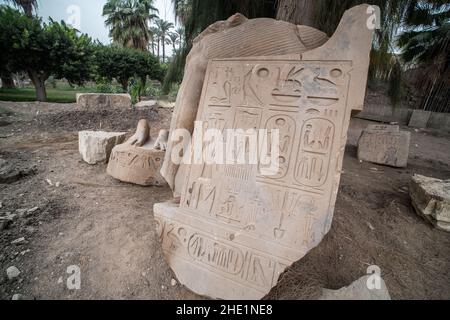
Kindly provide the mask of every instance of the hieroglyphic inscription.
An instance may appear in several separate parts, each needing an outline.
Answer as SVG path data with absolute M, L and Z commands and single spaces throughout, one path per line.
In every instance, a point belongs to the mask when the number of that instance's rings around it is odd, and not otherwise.
M 242 137 L 238 138 L 232 151 L 234 156 L 243 153 L 247 156 L 249 152 L 249 141 L 245 136 L 245 129 L 267 129 L 268 136 L 275 128 L 279 134 L 279 170 L 273 175 L 261 175 L 258 166 L 236 164 L 192 166 L 189 171 L 189 178 L 182 196 L 181 206 L 193 210 L 193 215 L 206 217 L 222 224 L 239 227 L 243 230 L 259 234 L 268 240 L 292 246 L 314 239 L 313 231 L 316 221 L 321 221 L 328 204 L 315 196 L 330 192 L 330 169 L 337 139 L 336 126 L 341 121 L 344 114 L 341 109 L 345 107 L 346 89 L 349 79 L 348 73 L 350 66 L 344 62 L 295 62 L 249 61 L 245 64 L 231 61 L 214 61 L 209 65 L 202 103 L 199 109 L 198 120 L 203 120 L 209 128 L 219 129 L 225 135 L 225 129 L 241 129 Z M 272 152 L 269 136 L 266 141 L 268 156 Z M 302 238 L 301 242 L 295 239 L 295 233 Z M 292 226 L 293 221 L 298 227 Z
M 140 153 L 135 153 L 127 151 L 118 151 L 112 153 L 110 158 L 110 162 L 116 162 L 118 166 L 126 168 L 133 168 L 146 169 L 154 171 L 158 170 L 161 166 L 162 157 L 152 156 L 147 156 Z
M 181 282 L 199 294 L 225 299 L 252 299 L 264 297 L 277 281 L 279 275 L 287 266 L 300 259 L 321 241 L 330 228 L 337 196 L 347 133 L 352 111 L 363 109 L 373 31 L 367 28 L 368 5 L 359 5 L 345 13 L 335 33 L 327 42 L 306 50 L 300 50 L 292 47 L 299 39 L 303 47 L 317 36 L 308 37 L 304 27 L 266 19 L 249 20 L 244 23 L 236 20 L 218 23 L 199 38 L 189 58 L 188 72 L 179 95 L 174 128 L 190 128 L 194 109 L 197 119 L 216 132 L 228 133 L 222 139 L 226 146 L 226 154 L 238 159 L 219 164 L 181 164 L 173 182 L 171 169 L 177 166 L 169 165 L 165 169 L 177 196 L 181 195 L 180 204 L 166 203 L 154 205 L 155 217 L 159 220 L 158 231 L 167 260 Z M 275 39 L 260 41 L 258 36 L 273 27 L 281 28 L 285 34 L 296 33 L 286 41 Z M 263 160 L 275 158 L 279 166 L 274 168 Z M 237 41 L 250 32 L 254 41 Z M 255 155 L 255 131 L 258 131 L 256 158 L 260 161 L 253 162 Z M 253 49 L 260 49 L 262 56 L 251 55 Z M 203 87 L 200 99 L 198 95 L 200 83 Z M 286 46 L 292 49 L 273 52 Z M 272 138 L 279 139 L 277 144 L 271 144 Z M 211 151 L 218 155 L 220 150 Z
M 210 224 L 228 230 L 231 237 L 208 236 L 209 231 L 195 224 L 179 227 L 166 221 L 161 232 L 163 247 L 175 256 L 218 273 L 236 281 L 248 283 L 255 287 L 270 288 L 276 280 L 278 271 L 287 257 L 273 252 L 274 257 L 270 258 L 260 253 L 265 251 L 264 242 L 298 251 L 300 256 L 320 241 L 324 224 L 328 223 L 329 202 L 334 184 L 333 177 L 337 154 L 341 147 L 337 142 L 341 135 L 337 130 L 343 120 L 350 66 L 344 62 L 308 62 L 258 61 L 236 62 L 232 61 L 213 61 L 208 68 L 206 82 L 197 119 L 205 124 L 208 129 L 218 129 L 227 143 L 226 129 L 238 129 L 231 151 L 235 157 L 244 153 L 246 161 L 252 145 L 247 130 L 266 129 L 267 156 L 272 155 L 271 134 L 278 129 L 278 170 L 270 175 L 263 175 L 259 164 L 211 164 L 191 165 L 188 169 L 188 178 L 182 195 L 180 209 L 184 215 L 202 219 Z M 243 243 L 235 234 L 247 235 L 260 241 L 262 245 Z
M 245 282 L 254 287 L 266 288 L 275 284 L 279 274 L 286 266 L 283 262 L 274 259 L 267 255 L 253 252 L 247 247 L 230 244 L 219 241 L 203 233 L 196 231 L 191 227 L 186 227 L 171 221 L 165 221 L 155 218 L 156 223 L 157 235 L 163 246 L 163 249 L 183 259 L 223 274 L 228 277 L 234 278 Z

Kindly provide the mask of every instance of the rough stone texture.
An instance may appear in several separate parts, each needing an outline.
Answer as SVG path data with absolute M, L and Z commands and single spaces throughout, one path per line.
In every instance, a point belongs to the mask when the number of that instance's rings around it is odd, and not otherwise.
M 11 280 L 12 280 L 16 278 L 21 274 L 20 270 L 16 267 L 14 266 L 10 266 L 12 267 L 8 267 L 6 271 L 8 279 Z
M 431 111 L 414 110 L 412 113 L 408 126 L 410 127 L 421 128 L 426 128 L 431 115 Z
M 168 134 L 166 130 L 161 130 L 160 134 L 156 140 L 151 139 L 150 132 L 150 127 L 147 120 L 140 120 L 136 133 L 125 143 L 117 146 L 112 150 L 110 160 L 107 169 L 107 173 L 113 177 L 121 181 L 146 186 L 153 186 L 165 185 L 166 183 L 160 172 L 161 165 L 165 154 L 165 147 L 167 143 Z
M 98 163 L 107 162 L 110 156 L 112 150 L 114 146 L 124 142 L 126 137 L 126 133 L 107 132 L 99 131 L 80 131 L 79 134 L 79 151 L 84 161 L 88 163 L 93 165 Z
M 211 25 L 197 37 L 187 58 L 184 76 L 176 101 L 170 129 L 171 134 L 176 129 L 186 129 L 192 133 L 198 109 L 207 67 L 210 59 L 223 58 L 291 55 L 291 59 L 301 59 L 301 54 L 324 44 L 328 39 L 326 34 L 311 27 L 293 24 L 268 18 L 248 19 L 240 14 L 235 14 L 225 21 L 219 21 Z M 186 173 L 178 170 L 179 166 L 171 161 L 171 154 L 174 142 L 170 142 L 168 146 L 168 151 L 162 167 L 161 172 L 176 196 L 179 196 L 185 183 Z M 359 84 L 355 84 L 355 90 L 365 92 L 365 80 Z M 361 103 L 354 108 L 363 109 Z M 161 100 L 160 105 L 165 106 Z
M 33 298 L 25 295 L 19 294 L 15 294 L 13 295 L 11 300 L 15 301 L 19 300 L 20 302 L 20 300 L 27 301 L 36 300 Z
M 158 103 L 161 107 L 166 108 L 174 108 L 175 106 L 175 102 L 173 102 L 166 100 L 158 100 Z
M 78 93 L 76 96 L 77 106 L 83 109 L 95 109 L 118 108 L 128 108 L 132 106 L 131 97 L 129 94 L 114 94 L 92 93 Z
M 234 35 L 232 41 L 222 42 L 223 51 L 240 54 L 233 42 L 240 44 L 240 37 L 249 42 L 242 44 L 249 52 L 259 47 L 257 40 L 247 38 L 249 34 L 257 39 L 262 34 L 269 33 L 271 41 L 281 48 L 296 47 L 296 54 L 279 56 L 264 56 L 255 58 L 213 59 L 208 63 L 201 99 L 188 95 L 187 88 L 193 90 L 203 84 L 203 77 L 190 71 L 185 76 L 184 87 L 178 97 L 189 112 L 195 111 L 192 102 L 200 101 L 196 120 L 206 123 L 209 129 L 279 129 L 280 139 L 279 159 L 281 166 L 271 175 L 264 175 L 259 165 L 182 164 L 177 173 L 181 178 L 180 204 L 162 203 L 153 206 L 157 229 L 166 258 L 180 283 L 200 294 L 223 299 L 256 299 L 264 297 L 277 282 L 280 274 L 289 266 L 318 245 L 331 226 L 345 148 L 347 131 L 352 110 L 359 110 L 363 106 L 373 31 L 367 28 L 367 5 L 360 5 L 346 12 L 334 36 L 320 48 L 308 50 L 299 43 L 299 36 L 308 35 L 309 43 L 323 43 L 322 33 L 270 19 L 259 19 L 229 25 L 236 17 L 219 25 L 227 30 L 224 37 Z M 216 38 L 205 35 L 196 45 L 207 46 L 214 42 Z M 270 41 L 259 43 L 277 53 Z M 174 117 L 188 124 L 191 120 L 179 114 Z M 188 70 L 196 65 L 192 60 L 203 59 L 193 55 Z M 272 26 L 277 26 L 279 33 L 273 32 Z
M 357 155 L 359 160 L 396 167 L 406 167 L 409 153 L 410 137 L 410 132 L 399 130 L 399 126 L 393 125 L 369 125 L 362 133 L 358 143 L 358 150 Z
M 318 300 L 391 300 L 389 293 L 384 280 L 380 279 L 380 289 L 369 289 L 367 285 L 370 276 L 364 276 L 354 282 L 348 286 L 337 290 L 323 289 L 322 295 Z
M 144 101 L 141 101 L 135 104 L 135 108 L 140 109 L 144 109 L 153 107 L 157 105 L 157 101 L 153 100 L 148 100 Z
M 450 232 L 450 180 L 442 180 L 420 175 L 414 175 L 411 180 L 410 185 L 410 194 L 413 205 L 417 213 L 432 223 L 438 229 Z

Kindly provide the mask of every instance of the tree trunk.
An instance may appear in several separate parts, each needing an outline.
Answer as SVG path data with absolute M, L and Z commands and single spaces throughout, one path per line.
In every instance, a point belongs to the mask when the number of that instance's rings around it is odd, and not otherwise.
M 128 92 L 128 88 L 129 80 L 128 78 L 122 78 L 118 80 L 121 84 L 122 88 L 125 93 Z
M 164 63 L 165 61 L 165 38 L 163 38 L 162 44 L 163 58 L 162 62 Z
M 157 51 L 158 61 L 160 61 L 160 39 L 158 36 Z
M 28 1 L 28 2 L 22 5 L 24 12 L 27 17 L 32 18 L 33 16 L 33 6 L 31 2 L 32 1 Z
M 30 78 L 34 85 L 36 93 L 36 97 L 37 101 L 44 102 L 48 101 L 47 100 L 47 96 L 45 84 L 45 80 L 49 77 L 43 74 L 40 74 L 34 71 L 29 71 L 28 73 Z
M 11 75 L 3 75 L 1 76 L 2 84 L 2 88 L 5 89 L 12 89 L 16 88 L 14 81 Z
M 275 17 L 279 20 L 285 21 L 299 25 L 306 25 L 312 27 L 317 27 L 315 19 L 315 0 L 278 0 L 277 16 Z

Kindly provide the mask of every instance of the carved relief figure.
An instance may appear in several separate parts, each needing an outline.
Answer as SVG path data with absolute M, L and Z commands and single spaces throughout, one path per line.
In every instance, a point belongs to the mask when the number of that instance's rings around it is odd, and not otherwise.
M 153 185 L 163 185 L 165 182 L 159 171 L 161 167 L 168 141 L 168 130 L 160 130 L 157 140 L 152 139 L 150 133 L 150 125 L 146 119 L 141 119 L 138 124 L 136 132 L 124 143 L 115 147 L 111 153 L 111 160 L 107 168 L 108 174 L 117 179 L 122 181 L 146 186 Z

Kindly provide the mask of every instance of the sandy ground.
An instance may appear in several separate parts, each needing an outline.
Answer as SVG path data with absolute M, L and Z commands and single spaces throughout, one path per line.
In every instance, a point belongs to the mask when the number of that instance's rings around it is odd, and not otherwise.
M 18 214 L 11 223 L 0 222 L 0 299 L 9 299 L 17 293 L 38 299 L 202 299 L 179 284 L 173 285 L 174 275 L 165 262 L 154 231 L 152 205 L 171 198 L 170 189 L 163 187 L 142 187 L 121 183 L 106 175 L 106 165 L 91 166 L 81 161 L 78 152 L 77 131 L 88 129 L 103 129 L 109 131 L 133 131 L 139 118 L 150 119 L 154 134 L 161 128 L 168 128 L 171 114 L 170 109 L 83 111 L 70 104 L 16 103 L 0 102 L 0 216 Z M 450 299 L 450 234 L 437 230 L 414 213 L 408 193 L 408 183 L 412 174 L 417 173 L 438 178 L 450 178 L 450 137 L 441 132 L 423 130 L 417 131 L 411 130 L 412 140 L 408 167 L 404 169 L 385 167 L 356 160 L 356 143 L 361 131 L 370 122 L 354 119 L 351 123 L 343 173 L 331 230 L 318 247 L 292 266 L 281 276 L 278 285 L 267 295 L 268 299 L 313 299 L 319 296 L 322 287 L 336 289 L 349 284 L 365 274 L 369 265 L 378 265 L 393 299 Z M 81 273 L 81 290 L 68 290 L 66 284 L 68 278 L 67 267 L 77 265 Z M 14 265 L 22 272 L 16 281 L 6 279 L 6 268 Z M 22 237 L 26 239 L 16 245 L 11 242 Z

